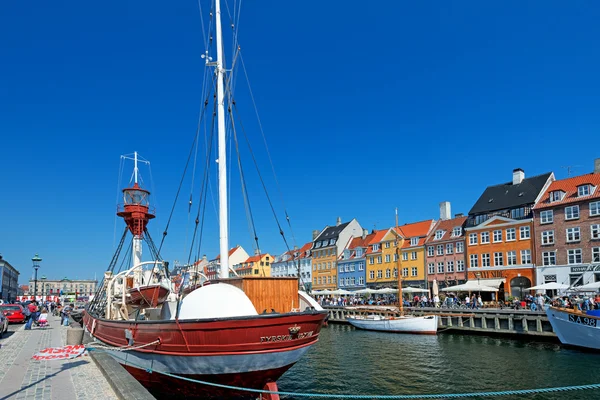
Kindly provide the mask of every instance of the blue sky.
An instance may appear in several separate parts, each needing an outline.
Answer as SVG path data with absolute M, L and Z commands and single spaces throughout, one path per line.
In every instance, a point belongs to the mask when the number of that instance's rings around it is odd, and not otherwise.
M 394 208 L 398 206 L 401 223 L 438 217 L 438 202 L 451 200 L 454 213 L 467 212 L 487 185 L 510 181 L 513 167 L 524 168 L 527 177 L 553 170 L 558 178 L 566 177 L 566 166 L 573 166 L 576 174 L 590 172 L 598 152 L 600 120 L 600 56 L 598 50 L 600 7 L 596 2 L 517 2 L 445 1 L 423 2 L 303 1 L 245 1 L 239 26 L 242 52 L 298 246 L 310 240 L 312 230 L 355 217 L 367 229 L 394 225 Z M 1 63 L 0 72 L 0 132 L 2 155 L 0 174 L 0 253 L 21 271 L 21 283 L 31 276 L 31 257 L 37 252 L 44 259 L 40 273 L 52 278 L 101 276 L 110 260 L 114 246 L 119 156 L 136 150 L 152 162 L 153 199 L 159 213 L 149 229 L 157 241 L 165 225 L 197 124 L 204 70 L 204 40 L 196 1 L 109 1 L 99 3 L 75 1 L 53 2 L 4 1 L 0 6 Z M 257 179 L 248 164 L 248 183 L 262 250 L 276 254 L 285 250 Z M 240 78 L 238 104 L 280 217 L 282 209 L 249 97 Z M 190 230 L 186 206 L 192 181 L 185 180 L 183 202 L 177 209 L 164 250 L 165 259 L 187 259 Z M 240 243 L 250 252 L 253 247 L 239 199 L 239 189 L 233 189 L 231 245 Z M 214 258 L 218 250 L 214 208 L 210 202 L 203 252 Z M 141 171 L 148 182 L 149 171 Z

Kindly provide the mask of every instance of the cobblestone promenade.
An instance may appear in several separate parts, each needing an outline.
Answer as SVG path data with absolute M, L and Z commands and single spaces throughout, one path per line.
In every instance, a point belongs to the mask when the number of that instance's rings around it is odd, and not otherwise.
M 33 354 L 47 347 L 58 347 L 65 344 L 67 327 L 60 326 L 60 317 L 50 317 L 48 329 L 33 328 L 29 331 L 24 330 L 22 326 L 18 326 L 11 336 L 0 340 L 0 400 L 29 400 L 118 399 L 107 381 L 89 356 L 84 356 L 69 360 L 61 360 L 39 361 L 32 359 Z

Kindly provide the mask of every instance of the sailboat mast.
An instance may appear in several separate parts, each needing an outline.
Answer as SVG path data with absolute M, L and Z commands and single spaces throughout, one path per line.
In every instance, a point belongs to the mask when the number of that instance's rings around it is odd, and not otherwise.
M 219 198 L 219 217 L 220 239 L 220 270 L 219 274 L 220 278 L 227 278 L 229 274 L 228 243 L 228 220 L 227 177 L 226 141 L 224 103 L 224 67 L 222 38 L 221 15 L 220 0 L 215 0 L 216 37 L 217 57 L 216 63 L 217 85 L 217 104 L 218 146 L 218 176 Z
M 403 313 L 403 303 L 402 280 L 402 274 L 400 266 L 399 236 L 398 227 L 398 210 L 396 207 L 395 212 L 396 234 L 397 234 L 396 239 L 396 262 L 399 281 L 398 279 L 399 306 L 399 310 L 402 315 Z

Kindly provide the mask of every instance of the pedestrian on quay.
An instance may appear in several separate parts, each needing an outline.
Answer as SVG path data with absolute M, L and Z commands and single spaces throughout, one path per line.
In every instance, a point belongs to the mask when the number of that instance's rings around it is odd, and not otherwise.
M 32 325 L 33 323 L 36 319 L 36 315 L 38 311 L 37 302 L 33 301 L 27 305 L 27 308 L 26 313 L 28 313 L 27 320 L 24 330 L 31 330 Z
M 440 303 L 440 299 L 438 295 L 436 294 L 434 297 L 434 304 L 435 308 L 438 308 Z
M 465 304 L 467 309 L 470 308 L 470 297 L 467 295 L 465 298 Z
M 478 306 L 478 308 L 483 308 L 483 304 L 481 295 L 479 294 L 477 298 Z

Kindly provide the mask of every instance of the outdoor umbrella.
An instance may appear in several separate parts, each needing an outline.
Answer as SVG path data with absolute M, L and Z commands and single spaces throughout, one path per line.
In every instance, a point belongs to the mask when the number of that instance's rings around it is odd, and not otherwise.
M 429 292 L 427 291 L 429 290 L 425 289 L 410 287 L 406 287 L 402 289 L 403 293 L 422 293 Z
M 528 288 L 528 289 L 525 290 L 561 290 L 568 289 L 570 285 L 555 283 L 557 282 L 549 282 L 551 283 L 547 283 Z
M 433 296 L 438 296 L 439 292 L 438 284 L 436 279 L 434 279 L 432 288 Z

